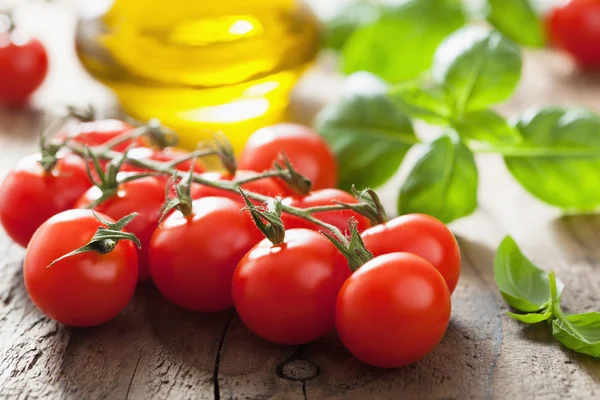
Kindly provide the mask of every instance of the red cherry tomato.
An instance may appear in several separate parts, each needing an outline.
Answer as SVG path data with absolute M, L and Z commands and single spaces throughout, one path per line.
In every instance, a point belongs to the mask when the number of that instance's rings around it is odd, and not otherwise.
M 48 71 L 48 58 L 46 50 L 39 40 L 29 38 L 17 30 L 10 32 L 0 32 L 0 102 L 12 105 L 21 105 L 25 103 L 30 96 L 42 83 Z
M 259 180 L 246 183 L 241 186 L 244 190 L 272 197 L 282 195 L 285 191 L 275 179 L 271 178 L 265 178 Z M 244 203 L 243 199 L 239 193 L 229 191 L 195 183 L 192 187 L 192 198 L 197 199 L 205 197 L 225 197 L 233 200 L 239 203 Z M 238 170 L 234 176 L 225 172 L 211 172 L 203 174 L 204 178 L 211 181 L 218 180 L 246 179 L 258 175 L 256 171 Z M 252 201 L 256 204 L 263 204 L 258 201 Z
M 450 293 L 440 273 L 426 260 L 409 253 L 394 253 L 375 258 L 363 265 L 345 282 L 338 295 L 336 306 L 336 327 L 340 338 L 345 346 L 355 357 L 370 365 L 386 368 L 397 368 L 416 362 L 434 349 L 444 336 L 450 319 L 451 311 Z
M 549 15 L 547 21 L 547 26 L 551 39 L 557 46 L 573 56 L 580 65 L 585 68 L 600 68 L 600 1 L 596 0 L 572 0 L 563 6 L 553 9 Z
M 128 158 L 135 160 L 143 160 L 145 159 L 162 162 L 170 162 L 183 157 L 189 154 L 187 151 L 174 147 L 167 147 L 163 149 L 159 149 L 144 147 L 141 147 L 130 150 L 128 153 Z M 176 165 L 174 169 L 188 173 L 192 165 L 193 160 L 186 160 Z M 148 170 L 146 169 L 129 164 L 124 164 L 120 170 L 125 171 L 144 172 Z M 194 167 L 194 173 L 201 173 L 205 171 L 205 166 L 200 160 L 196 160 Z
M 121 184 L 116 194 L 93 209 L 107 215 L 116 220 L 120 219 L 134 212 L 140 213 L 131 223 L 127 225 L 127 230 L 137 236 L 141 243 L 142 247 L 138 252 L 139 266 L 139 279 L 143 280 L 149 278 L 148 265 L 148 248 L 151 237 L 158 224 L 161 214 L 162 207 L 165 201 L 165 191 L 163 183 L 155 177 L 146 177 Z M 102 193 L 98 187 L 94 186 L 87 191 L 78 201 L 74 207 L 78 208 L 85 208 L 101 197 Z
M 112 119 L 105 119 L 96 121 L 79 123 L 71 125 L 65 130 L 58 133 L 56 137 L 61 140 L 68 138 L 74 142 L 86 145 L 90 147 L 102 145 L 113 139 L 114 139 L 135 128 L 133 126 L 120 120 Z M 140 138 L 129 140 L 113 147 L 113 150 L 122 152 L 131 145 L 142 146 L 145 144 L 145 140 L 141 137 Z
M 367 249 L 371 251 L 374 256 L 397 252 L 407 252 L 422 257 L 431 263 L 443 276 L 451 294 L 455 289 L 459 280 L 461 259 L 458 244 L 453 234 L 442 222 L 431 216 L 420 214 L 412 214 L 398 217 L 384 224 L 372 227 L 363 232 L 361 236 Z
M 85 161 L 76 155 L 66 153 L 60 156 L 57 164 L 50 172 L 46 172 L 39 162 L 42 156 L 38 154 L 23 158 L 5 179 L 0 188 L 0 221 L 9 236 L 21 246 L 26 247 L 35 231 L 42 223 L 52 216 L 73 207 L 78 198 L 92 185 L 87 175 Z
M 167 217 L 153 235 L 150 244 L 150 273 L 157 287 L 167 299 L 185 309 L 201 312 L 216 312 L 232 307 L 231 282 L 234 271 L 239 261 L 260 239 L 255 228 L 247 217 L 240 213 L 240 204 L 229 199 L 216 197 L 208 197 L 193 201 L 193 214 L 187 217 L 177 210 Z
M 238 162 L 240 169 L 247 169 L 261 172 L 272 168 L 280 153 L 284 152 L 296 170 L 312 181 L 313 189 L 319 189 L 335 187 L 338 179 L 337 162 L 327 143 L 316 133 L 310 128 L 295 124 L 280 124 L 261 129 L 251 135 L 242 153 Z
M 232 283 L 233 302 L 240 317 L 251 330 L 263 338 L 276 343 L 292 345 L 306 343 L 323 336 L 333 328 L 336 296 L 342 284 L 350 274 L 350 270 L 336 263 L 336 249 L 325 237 L 314 231 L 302 229 L 293 229 L 286 232 L 285 243 L 278 245 L 273 245 L 266 239 L 262 241 L 241 260 L 235 272 Z
M 314 191 L 305 196 L 296 195 L 284 198 L 282 204 L 304 209 L 309 207 L 336 205 L 336 201 L 351 204 L 355 204 L 359 202 L 355 197 L 348 193 L 338 189 L 324 189 Z M 370 226 L 370 222 L 368 218 L 352 210 L 343 210 L 339 211 L 327 211 L 314 213 L 313 216 L 325 222 L 335 226 L 343 232 L 349 231 L 349 219 L 352 217 L 356 218 L 358 231 L 362 231 L 366 229 Z M 309 229 L 319 231 L 324 229 L 320 226 L 295 215 L 282 213 L 282 220 L 286 229 L 301 228 Z
M 70 252 L 87 244 L 102 223 L 95 218 L 90 210 L 68 210 L 49 219 L 35 233 L 26 252 L 24 262 L 24 278 L 27 290 L 34 303 L 49 317 L 67 325 L 76 326 L 94 326 L 105 322 L 117 316 L 125 307 L 132 297 L 137 283 L 137 261 L 136 248 L 132 241 L 120 240 L 113 250 L 105 255 L 95 252 L 84 253 L 64 259 L 49 267 L 53 261 Z M 114 223 L 109 217 L 99 214 L 101 218 Z

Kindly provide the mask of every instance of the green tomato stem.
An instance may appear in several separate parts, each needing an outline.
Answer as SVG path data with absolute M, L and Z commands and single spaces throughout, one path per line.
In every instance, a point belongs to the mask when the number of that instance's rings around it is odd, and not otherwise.
M 183 178 L 191 176 L 194 182 L 232 192 L 239 193 L 238 188 L 239 186 L 237 182 L 207 179 L 196 173 L 190 174 L 187 172 L 179 171 L 169 166 L 168 163 L 145 159 L 128 159 L 127 162 L 133 165 L 158 172 L 162 172 L 171 176 L 175 176 Z M 345 245 L 349 245 L 349 241 L 339 229 L 314 217 L 306 210 L 286 205 L 282 205 L 282 211 L 303 218 L 320 226 L 332 232 L 339 241 Z M 95 156 L 106 159 L 112 159 L 122 156 L 121 153 L 101 148 L 99 149 L 89 149 Z M 245 194 L 251 199 L 266 203 L 274 199 L 271 197 L 252 192 L 245 191 Z M 82 155 L 86 154 L 86 148 L 78 143 L 68 143 L 67 147 L 77 154 Z

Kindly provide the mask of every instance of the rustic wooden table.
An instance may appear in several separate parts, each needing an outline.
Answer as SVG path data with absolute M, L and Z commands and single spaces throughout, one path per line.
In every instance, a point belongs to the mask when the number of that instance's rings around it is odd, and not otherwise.
M 527 255 L 545 269 L 555 269 L 568 288 L 563 297 L 565 305 L 581 311 L 600 310 L 600 215 L 565 216 L 533 199 L 509 177 L 499 157 L 484 156 L 477 159 L 481 168 L 478 212 L 451 225 L 460 242 L 463 258 L 461 280 L 453 298 L 453 315 L 447 335 L 439 347 L 419 363 L 399 370 L 380 370 L 363 365 L 346 352 L 334 334 L 302 347 L 287 347 L 270 344 L 247 331 L 234 311 L 211 315 L 188 313 L 166 302 L 151 284 L 142 285 L 123 314 L 105 325 L 89 329 L 70 329 L 44 317 L 29 300 L 23 284 L 22 269 L 23 251 L 0 232 L 0 398 L 146 399 L 150 398 L 239 399 L 365 399 L 465 399 L 598 398 L 600 394 L 600 361 L 565 350 L 552 340 L 546 325 L 524 327 L 506 316 L 507 307 L 493 284 L 492 263 L 496 246 L 507 233 L 513 235 Z M 91 101 L 103 108 L 110 104 L 110 95 L 83 75 L 73 59 L 63 62 L 59 58 L 46 84 L 35 99 L 36 110 L 0 110 L 0 179 L 4 176 L 19 158 L 35 150 L 41 110 L 57 104 Z M 508 115 L 534 104 L 561 103 L 585 105 L 600 110 L 600 78 L 578 73 L 567 60 L 557 55 L 545 52 L 527 55 L 522 84 L 516 97 L 500 109 Z M 315 73 L 305 81 L 299 95 L 307 118 L 324 99 L 310 99 L 313 86 L 327 97 L 335 97 L 336 79 Z M 65 53 L 71 26 L 65 22 L 55 34 L 63 40 L 47 40 L 53 52 Z M 394 192 L 402 173 L 380 192 L 392 206 Z M 331 91 L 322 91 L 323 84 L 330 84 Z

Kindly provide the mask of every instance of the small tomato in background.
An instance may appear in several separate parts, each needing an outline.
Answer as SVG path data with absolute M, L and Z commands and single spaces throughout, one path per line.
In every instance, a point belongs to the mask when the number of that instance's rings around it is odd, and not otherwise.
M 54 216 L 40 226 L 32 238 L 25 255 L 23 268 L 25 284 L 30 297 L 37 307 L 49 317 L 67 325 L 84 327 L 98 325 L 114 318 L 126 307 L 134 293 L 138 278 L 136 245 L 130 240 L 119 240 L 112 250 L 104 254 L 94 251 L 78 254 L 61 260 L 50 266 L 57 259 L 85 245 L 92 239 L 98 228 L 105 225 L 94 216 L 91 210 L 68 210 Z M 97 213 L 99 217 L 111 223 L 115 222 L 107 216 Z
M 547 17 L 546 21 L 548 33 L 552 42 L 559 48 L 567 52 L 584 68 L 591 68 L 596 69 L 600 68 L 600 1 L 596 0 L 572 0 L 563 6 L 554 8 Z
M 295 169 L 311 181 L 313 189 L 333 188 L 337 186 L 338 174 L 337 160 L 325 140 L 310 128 L 296 124 L 286 123 L 263 128 L 252 134 L 239 158 L 238 165 L 240 169 L 252 170 L 261 172 L 273 168 L 274 163 L 283 151 Z
M 85 122 L 80 122 L 69 126 L 64 130 L 60 131 L 55 138 L 62 140 L 69 139 L 74 142 L 91 147 L 102 145 L 134 129 L 133 126 L 123 121 L 115 119 L 100 120 Z M 145 142 L 144 138 L 140 137 L 139 138 L 128 140 L 113 147 L 113 150 L 121 152 L 126 150 L 130 146 L 143 146 Z
M 443 338 L 449 324 L 451 312 L 450 294 L 442 276 L 431 264 L 422 258 L 408 253 L 393 253 L 374 258 L 362 266 L 347 279 L 338 294 L 336 306 L 336 328 L 339 336 L 345 347 L 358 359 L 373 366 L 384 368 L 399 368 L 418 361 L 435 348 Z
M 273 178 L 263 178 L 263 179 L 252 181 L 241 185 L 242 189 L 259 194 L 272 197 L 283 195 L 285 189 Z M 231 199 L 243 205 L 244 201 L 240 193 L 233 192 L 201 184 L 193 184 L 191 196 L 194 200 L 205 197 L 223 197 Z M 203 178 L 213 181 L 216 180 L 230 180 L 238 179 L 238 180 L 250 178 L 259 174 L 257 172 L 245 170 L 237 170 L 234 176 L 226 172 L 210 172 L 203 174 Z M 263 203 L 253 200 L 251 201 L 257 205 L 261 205 Z
M 6 15 L 0 15 L 0 102 L 12 106 L 20 106 L 26 103 L 35 90 L 43 83 L 48 71 L 48 56 L 42 42 L 13 27 L 11 18 Z
M 338 189 L 323 189 L 316 190 L 304 196 L 300 195 L 290 196 L 283 199 L 282 204 L 303 209 L 320 206 L 332 206 L 336 205 L 340 202 L 348 204 L 356 204 L 360 202 L 349 193 Z M 343 232 L 349 232 L 349 221 L 351 217 L 356 219 L 358 232 L 362 232 L 370 226 L 370 222 L 368 218 L 352 210 L 340 210 L 338 211 L 331 211 L 317 212 L 312 215 L 320 220 L 336 227 Z M 281 216 L 283 222 L 286 229 L 301 228 L 309 229 L 319 231 L 325 229 L 320 226 L 303 218 L 283 212 Z

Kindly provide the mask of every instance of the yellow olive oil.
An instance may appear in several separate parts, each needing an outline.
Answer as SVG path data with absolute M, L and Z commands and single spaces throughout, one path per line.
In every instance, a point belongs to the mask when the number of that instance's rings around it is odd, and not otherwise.
M 217 129 L 225 132 L 238 151 L 255 129 L 285 120 L 291 90 L 301 75 L 314 58 L 318 49 L 319 29 L 315 16 L 297 0 L 113 0 L 101 15 L 79 21 L 77 35 L 77 53 L 87 70 L 116 93 L 124 110 L 137 119 L 146 120 L 155 117 L 179 132 L 182 146 L 193 148 L 199 140 L 209 138 Z

